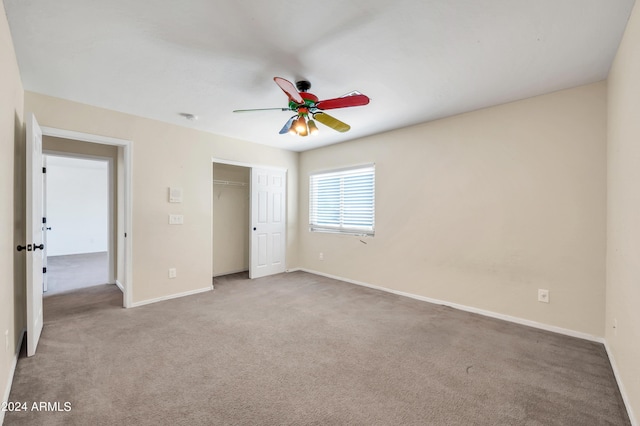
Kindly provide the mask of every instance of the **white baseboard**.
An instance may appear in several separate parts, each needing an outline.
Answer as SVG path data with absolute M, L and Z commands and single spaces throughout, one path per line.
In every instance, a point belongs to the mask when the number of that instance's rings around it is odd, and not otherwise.
M 166 296 L 158 297 L 160 298 L 149 299 L 137 302 L 132 303 L 131 307 L 133 308 L 158 302 L 178 298 L 188 296 L 205 292 L 214 290 L 212 285 L 205 288 L 193 290 L 181 293 Z
M 5 389 L 4 396 L 2 401 L 6 403 L 8 402 L 15 372 L 17 365 L 18 359 L 22 345 L 24 337 L 26 333 L 26 329 L 23 329 L 18 340 L 18 343 L 16 347 L 14 352 L 14 356 L 10 370 L 8 376 L 7 385 Z M 0 410 L 0 425 L 2 425 L 4 421 L 5 411 Z
M 604 344 L 617 384 L 622 397 L 625 404 L 630 421 L 632 426 L 638 426 L 640 425 L 637 421 L 634 415 L 630 400 L 620 376 L 620 374 L 614 357 L 608 342 L 605 341 Z
M 124 288 L 122 284 L 117 280 L 115 280 L 115 284 L 122 292 L 124 295 Z
M 296 268 L 287 272 L 302 271 L 370 288 L 435 304 L 446 306 L 460 310 L 507 321 L 544 330 L 599 343 L 604 343 L 605 341 L 603 337 L 596 336 L 586 333 L 576 331 L 521 318 L 455 303 L 431 298 L 391 289 L 358 281 L 340 277 L 304 268 Z

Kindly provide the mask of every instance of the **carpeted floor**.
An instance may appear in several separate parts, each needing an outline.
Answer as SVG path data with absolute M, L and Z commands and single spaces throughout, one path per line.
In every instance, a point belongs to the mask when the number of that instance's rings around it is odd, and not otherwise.
M 95 253 L 90 253 L 47 257 L 48 290 L 43 294 L 46 296 L 70 291 L 92 286 L 104 284 L 108 283 L 108 256 L 107 252 L 99 252 Z
M 45 298 L 45 327 L 36 356 L 19 360 L 9 401 L 21 402 L 59 402 L 62 411 L 7 412 L 5 425 L 469 425 L 629 425 L 628 419 L 603 345 L 472 314 L 300 272 L 250 280 L 243 273 L 215 279 L 215 291 L 131 309 L 122 309 L 122 296 L 115 286 L 101 286 Z

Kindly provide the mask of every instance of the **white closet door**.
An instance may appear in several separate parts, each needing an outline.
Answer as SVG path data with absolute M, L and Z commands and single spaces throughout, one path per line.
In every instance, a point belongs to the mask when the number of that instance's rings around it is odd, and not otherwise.
M 286 171 L 269 169 L 252 168 L 251 173 L 251 239 L 250 262 L 250 278 L 257 278 L 280 273 L 285 271 L 286 236 Z

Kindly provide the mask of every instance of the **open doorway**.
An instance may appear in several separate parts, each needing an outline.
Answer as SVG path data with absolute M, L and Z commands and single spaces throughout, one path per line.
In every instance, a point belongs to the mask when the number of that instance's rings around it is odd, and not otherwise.
M 213 163 L 213 277 L 249 271 L 250 239 L 249 227 L 250 221 L 250 194 L 249 190 L 250 178 L 250 168 L 241 166 L 217 163 Z
M 109 206 L 110 215 L 108 225 L 108 283 L 114 283 L 123 292 L 123 307 L 132 307 L 132 291 L 133 287 L 132 268 L 132 248 L 133 244 L 132 225 L 132 142 L 120 139 L 46 127 L 42 127 L 42 149 L 44 154 L 58 156 L 107 161 L 109 173 Z M 51 227 L 51 232 L 55 232 L 57 227 L 50 221 L 45 227 Z
M 43 295 L 47 296 L 98 285 L 114 283 L 114 251 L 113 242 L 114 192 L 113 157 L 81 156 L 77 154 L 49 153 L 45 150 L 44 161 L 46 169 L 44 184 L 44 204 L 46 224 L 43 228 L 46 242 L 44 256 L 46 270 Z
M 46 217 L 44 213 L 44 178 L 46 169 L 43 160 L 43 149 L 55 149 L 46 145 L 45 138 L 50 138 L 60 143 L 60 150 L 69 153 L 79 153 L 71 146 L 77 143 L 82 144 L 89 142 L 92 147 L 103 147 L 110 149 L 115 146 L 117 171 L 113 176 L 117 176 L 116 185 L 117 223 L 113 228 L 116 233 L 111 247 L 117 247 L 117 259 L 115 271 L 115 283 L 122 292 L 122 302 L 125 308 L 132 306 L 132 276 L 131 267 L 133 239 L 131 233 L 132 206 L 131 202 L 132 162 L 132 142 L 125 140 L 53 128 L 41 127 L 33 113 L 27 113 L 26 128 L 26 183 L 25 187 L 26 207 L 25 221 L 26 227 L 26 240 L 33 242 L 26 244 L 26 250 L 31 251 L 26 260 L 26 280 L 27 356 L 34 356 L 43 327 L 43 297 L 45 269 L 43 265 L 46 229 Z

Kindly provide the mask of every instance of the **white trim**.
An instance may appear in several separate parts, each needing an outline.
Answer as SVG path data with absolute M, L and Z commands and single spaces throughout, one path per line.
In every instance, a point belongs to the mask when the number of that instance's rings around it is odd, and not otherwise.
M 586 333 L 576 331 L 521 318 L 468 306 L 413 294 L 366 283 L 316 271 L 304 268 L 298 268 L 298 270 L 366 287 L 435 304 L 447 306 L 456 309 L 502 320 L 539 329 L 604 344 L 606 340 L 602 337 L 596 336 Z
M 26 333 L 26 328 L 21 331 L 17 346 L 14 351 L 14 355 L 10 369 L 6 386 L 3 399 L 4 404 L 8 402 L 17 364 L 24 337 Z M 0 425 L 2 425 L 4 420 L 5 411 L 0 410 Z
M 134 286 L 133 279 L 133 143 L 131 142 L 118 150 L 122 152 L 123 161 L 125 169 L 124 174 L 124 187 L 123 191 L 125 207 L 124 216 L 124 231 L 127 236 L 124 241 L 124 284 L 124 307 L 127 308 L 131 307 L 133 302 L 133 290 Z
M 124 291 L 123 302 L 124 308 L 132 307 L 133 281 L 133 229 L 132 225 L 133 211 L 133 198 L 132 194 L 133 182 L 133 142 L 129 140 L 91 134 L 56 128 L 41 126 L 43 136 L 48 136 L 93 143 L 118 146 L 118 158 L 122 154 L 124 166 L 124 224 L 123 229 L 127 236 L 125 239 L 123 235 L 117 234 L 116 243 L 119 238 L 124 238 L 124 283 L 122 283 Z
M 124 288 L 122 284 L 117 280 L 115 280 L 115 284 L 122 292 L 124 295 Z
M 63 157 L 81 159 L 87 159 L 99 161 L 106 161 L 113 160 L 113 158 L 108 156 L 104 156 L 78 153 L 62 151 L 43 149 L 43 154 L 48 156 L 57 157 Z M 50 136 L 49 134 L 44 136 Z
M 272 170 L 287 171 L 289 170 L 286 168 L 274 166 L 266 165 L 251 163 L 241 162 L 233 160 L 229 160 L 212 157 L 212 163 L 216 163 L 229 165 L 245 167 L 250 168 L 260 168 Z
M 309 173 L 309 177 L 314 176 L 320 174 L 324 175 L 325 174 L 329 175 L 334 173 L 338 174 L 360 169 L 373 168 L 375 172 L 376 162 L 372 162 L 370 163 L 365 163 L 342 167 L 330 169 L 324 169 L 313 171 Z
M 96 135 L 56 128 L 41 126 L 44 135 L 66 139 L 82 141 L 101 144 L 123 146 L 130 145 L 131 141 L 129 140 L 115 138 L 111 137 Z
M 109 283 L 114 283 L 116 278 L 117 260 L 115 254 L 117 243 L 117 234 L 116 221 L 117 211 L 114 212 L 114 207 L 116 207 L 117 191 L 117 177 L 115 174 L 115 167 L 114 163 L 118 159 L 108 158 L 108 185 L 107 189 L 108 217 L 107 230 L 108 234 L 108 279 Z
M 638 426 L 640 425 L 636 419 L 633 411 L 630 399 L 627 393 L 622 380 L 621 379 L 620 373 L 616 363 L 611 349 L 608 343 L 605 340 L 604 344 L 616 381 L 624 403 L 626 407 L 630 422 L 632 426 Z
M 212 285 L 205 288 L 194 290 L 156 298 L 152 299 L 142 300 L 144 301 L 134 302 L 130 307 L 137 307 L 159 302 L 177 298 L 193 295 L 206 292 L 214 290 Z

